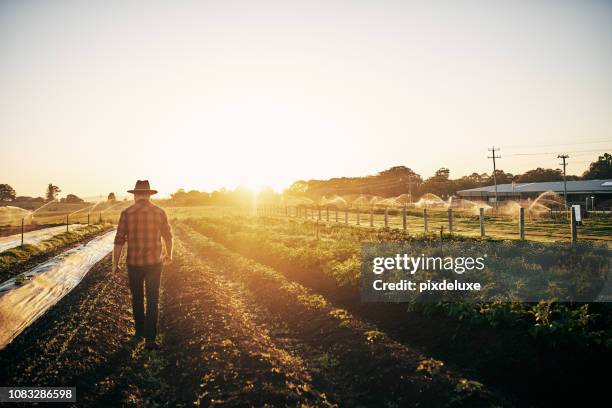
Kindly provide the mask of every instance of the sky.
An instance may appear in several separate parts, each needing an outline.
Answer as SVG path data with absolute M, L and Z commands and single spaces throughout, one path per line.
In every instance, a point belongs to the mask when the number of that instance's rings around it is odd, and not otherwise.
M 474 172 L 491 172 L 488 147 L 501 147 L 498 168 L 516 174 L 539 166 L 558 168 L 557 153 L 569 153 L 568 174 L 580 174 L 599 154 L 612 149 L 612 1 L 341 1 L 333 0 L 285 1 L 0 1 L 0 182 L 12 185 L 19 195 L 42 196 L 49 181 L 59 186 L 64 193 L 92 196 L 131 189 L 136 179 L 146 179 L 165 196 L 179 188 L 207 190 L 240 185 L 286 187 L 298 179 L 369 175 L 400 164 L 411 168 L 426 178 L 442 167 L 449 167 L 453 178 Z

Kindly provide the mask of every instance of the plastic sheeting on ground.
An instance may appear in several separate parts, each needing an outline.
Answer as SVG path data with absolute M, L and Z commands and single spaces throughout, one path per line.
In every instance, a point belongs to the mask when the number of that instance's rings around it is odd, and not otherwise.
M 34 245 L 53 236 L 66 231 L 66 225 L 60 226 L 45 228 L 24 233 L 24 244 Z M 17 246 L 21 245 L 21 234 L 15 234 L 4 237 L 0 237 L 0 252 L 10 249 Z M 76 227 L 81 225 L 77 225 Z
M 20 285 L 15 285 L 15 278 L 10 279 L 0 285 L 0 350 L 8 344 L 19 334 L 80 283 L 85 274 L 98 262 L 112 250 L 115 231 L 110 231 L 84 244 L 71 249 L 33 268 L 24 274 L 31 277 Z

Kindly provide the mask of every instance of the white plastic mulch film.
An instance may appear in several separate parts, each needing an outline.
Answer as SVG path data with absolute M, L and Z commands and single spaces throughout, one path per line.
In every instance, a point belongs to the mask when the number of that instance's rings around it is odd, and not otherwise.
M 24 244 L 34 245 L 53 236 L 66 231 L 66 225 L 47 228 L 31 231 L 24 233 Z M 16 234 L 4 237 L 0 237 L 0 252 L 16 247 L 21 245 L 21 234 Z
M 98 262 L 112 250 L 115 231 L 110 231 L 84 244 L 71 249 L 33 268 L 24 274 L 30 278 L 20 285 L 15 285 L 15 278 L 10 279 L 0 285 L 0 349 L 4 348 L 11 341 L 51 307 L 77 286 L 87 272 Z

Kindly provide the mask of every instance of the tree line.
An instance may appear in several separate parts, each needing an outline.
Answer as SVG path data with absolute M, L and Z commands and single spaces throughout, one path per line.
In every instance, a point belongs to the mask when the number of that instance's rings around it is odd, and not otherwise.
M 58 200 L 58 196 L 61 191 L 60 188 L 52 183 L 49 183 L 45 191 L 45 197 L 40 196 L 36 197 L 26 196 L 18 196 L 15 189 L 8 184 L 0 184 L 0 203 L 35 204 L 33 205 L 40 204 L 57 200 L 61 203 L 74 204 L 84 203 L 86 201 L 74 194 L 68 194 L 64 197 Z M 107 198 L 108 201 L 112 202 L 116 201 L 116 196 L 112 191 Z
M 389 197 L 409 193 L 415 200 L 427 193 L 432 193 L 445 198 L 461 190 L 493 185 L 493 174 L 475 173 L 451 180 L 449 168 L 439 168 L 432 177 L 424 179 L 407 166 L 396 166 L 370 176 L 333 178 L 326 180 L 298 180 L 282 193 L 286 195 L 299 196 L 317 199 L 323 196 L 341 195 L 345 196 L 365 194 Z M 178 189 L 169 199 L 155 200 L 162 204 L 172 206 L 220 205 L 243 205 L 250 202 L 279 202 L 281 195 L 266 187 L 256 194 L 242 185 L 233 190 L 223 188 L 212 192 Z M 522 183 L 559 181 L 563 180 L 563 172 L 559 169 L 538 168 L 516 175 L 498 169 L 495 174 L 498 184 L 515 182 Z M 588 169 L 580 176 L 568 175 L 567 180 L 612 179 L 612 155 L 605 153 L 589 165 Z M 29 201 L 46 202 L 55 200 L 61 190 L 51 183 L 47 187 L 45 197 L 27 197 L 17 196 L 15 191 L 9 184 L 0 184 L 0 202 Z M 70 194 L 61 200 L 68 203 L 78 203 L 84 201 L 75 195 Z M 109 193 L 108 201 L 115 201 L 115 193 Z
M 403 166 L 396 166 L 373 175 L 364 177 L 350 177 L 334 178 L 327 180 L 300 180 L 293 183 L 285 192 L 291 195 L 304 196 L 315 199 L 323 196 L 338 195 L 375 195 L 389 197 L 407 193 L 411 194 L 413 198 L 417 198 L 427 193 L 432 193 L 445 198 L 452 195 L 461 190 L 493 185 L 494 181 L 493 174 L 481 173 L 475 173 L 451 180 L 449 168 L 439 168 L 432 177 L 424 179 L 410 168 Z M 499 169 L 495 173 L 495 178 L 498 184 L 563 181 L 563 173 L 561 169 L 549 169 L 539 167 L 521 174 L 512 174 Z M 612 179 L 612 155 L 605 153 L 589 165 L 588 169 L 581 176 L 571 175 L 566 176 L 566 180 Z

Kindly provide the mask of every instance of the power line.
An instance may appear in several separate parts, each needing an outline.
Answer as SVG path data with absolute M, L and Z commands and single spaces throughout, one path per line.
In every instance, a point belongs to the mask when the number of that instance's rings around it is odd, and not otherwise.
M 558 154 L 558 152 L 543 152 L 539 153 L 520 153 L 510 154 L 510 156 L 530 156 L 547 155 Z M 600 152 L 603 150 L 612 150 L 612 148 L 608 147 L 604 148 L 588 150 L 584 150 L 568 151 L 568 153 L 587 153 Z
M 504 147 L 509 149 L 524 148 L 545 147 L 568 146 L 576 145 L 593 144 L 608 142 L 612 142 L 612 139 L 608 138 L 609 139 L 602 139 L 587 141 L 583 141 L 567 143 L 544 144 L 536 145 L 516 145 Z

